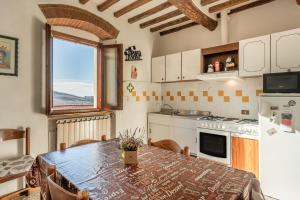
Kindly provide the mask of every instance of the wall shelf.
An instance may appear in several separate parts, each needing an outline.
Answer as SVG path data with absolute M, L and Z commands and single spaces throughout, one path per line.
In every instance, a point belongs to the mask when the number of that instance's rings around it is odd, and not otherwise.
M 202 72 L 203 74 L 207 73 L 208 66 L 209 64 L 213 64 L 215 61 L 219 61 L 222 63 L 221 72 L 224 71 L 226 60 L 229 57 L 233 58 L 234 61 L 236 65 L 234 69 L 234 70 L 238 70 L 239 63 L 239 44 L 238 42 L 236 43 L 232 43 L 224 45 L 213 47 L 202 49 L 202 54 L 203 58 L 202 65 Z

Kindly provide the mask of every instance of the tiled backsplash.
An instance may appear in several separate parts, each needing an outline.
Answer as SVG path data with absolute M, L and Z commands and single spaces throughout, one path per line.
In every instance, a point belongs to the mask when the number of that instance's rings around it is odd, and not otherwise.
M 230 117 L 249 118 L 254 119 L 258 119 L 258 97 L 261 92 L 262 94 L 262 78 L 247 78 L 247 79 L 223 81 L 212 81 L 206 82 L 202 81 L 194 82 L 168 83 L 162 84 L 163 103 L 166 103 L 178 109 L 211 111 L 215 115 Z M 242 115 L 241 110 L 248 110 L 250 111 L 249 115 Z

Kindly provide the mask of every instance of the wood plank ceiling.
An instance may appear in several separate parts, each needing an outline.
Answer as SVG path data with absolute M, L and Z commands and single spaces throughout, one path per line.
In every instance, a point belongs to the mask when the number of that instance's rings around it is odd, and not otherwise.
M 172 33 L 194 26 L 201 25 L 211 31 L 213 31 L 217 26 L 217 21 L 206 14 L 202 10 L 206 10 L 208 13 L 219 16 L 220 12 L 226 10 L 228 14 L 232 14 L 269 3 L 276 0 L 125 0 L 127 1 L 114 0 L 78 0 L 82 5 L 93 2 L 97 4 L 98 11 L 103 12 L 109 9 L 113 9 L 113 14 L 115 18 L 123 17 L 127 17 L 129 24 L 139 23 L 139 27 L 142 29 L 149 28 L 151 32 L 158 32 L 162 35 L 166 35 Z M 194 4 L 197 1 L 201 4 L 197 5 L 202 7 L 201 10 Z M 300 4 L 300 0 L 295 0 L 296 3 Z

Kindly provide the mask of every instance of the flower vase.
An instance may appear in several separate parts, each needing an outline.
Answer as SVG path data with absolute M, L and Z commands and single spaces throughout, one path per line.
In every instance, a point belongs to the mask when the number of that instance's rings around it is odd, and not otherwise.
M 138 164 L 137 151 L 124 151 L 124 163 L 130 165 L 136 165 Z

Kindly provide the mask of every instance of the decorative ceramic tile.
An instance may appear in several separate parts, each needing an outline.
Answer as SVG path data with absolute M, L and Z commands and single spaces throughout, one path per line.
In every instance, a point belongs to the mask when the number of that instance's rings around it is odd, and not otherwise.
M 150 101 L 150 96 L 146 96 L 146 101 Z
M 152 96 L 156 96 L 156 91 L 152 91 Z
M 211 111 L 213 115 L 218 115 L 228 117 L 233 117 L 254 119 L 258 119 L 258 96 L 262 91 L 263 82 L 262 77 L 255 77 L 246 79 L 225 81 L 193 82 L 167 83 L 162 84 L 163 103 L 169 104 L 177 109 L 196 110 Z M 249 110 L 250 114 L 248 115 L 242 115 L 240 110 Z M 173 98 L 167 97 L 166 92 L 169 92 L 169 96 L 173 95 Z M 176 95 L 179 90 L 181 92 L 180 97 Z M 183 95 L 185 97 L 185 101 L 180 100 Z
M 218 92 L 218 96 L 224 96 L 224 90 L 219 90 Z
M 157 96 L 155 96 L 155 101 L 158 101 L 159 99 L 159 97 Z
M 185 101 L 186 100 L 185 96 L 181 96 L 181 101 Z
M 170 96 L 170 100 L 173 101 L 174 101 L 174 96 Z
M 140 96 L 136 96 L 136 102 L 140 102 Z
M 199 98 L 198 96 L 193 96 L 193 100 L 194 102 L 198 102 Z
M 179 98 L 182 94 L 181 91 L 177 91 L 177 95 Z
M 264 92 L 260 89 L 257 89 L 256 92 L 256 96 L 261 96 L 259 95 L 263 93 Z
M 136 95 L 136 91 L 132 91 L 131 94 L 131 95 L 135 97 Z
M 249 103 L 249 96 L 242 96 L 242 102 L 245 103 Z
M 170 91 L 167 91 L 166 94 L 166 96 L 170 96 Z
M 147 96 L 147 92 L 145 91 L 143 91 L 143 95 L 144 97 Z
M 236 94 L 235 92 L 236 96 L 242 96 L 243 94 L 242 90 L 236 90 Z
M 224 96 L 224 102 L 230 102 L 230 97 L 228 96 Z

